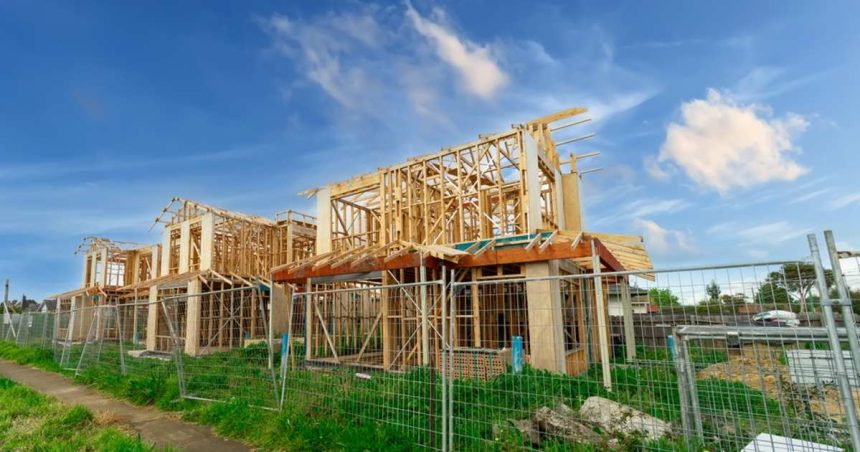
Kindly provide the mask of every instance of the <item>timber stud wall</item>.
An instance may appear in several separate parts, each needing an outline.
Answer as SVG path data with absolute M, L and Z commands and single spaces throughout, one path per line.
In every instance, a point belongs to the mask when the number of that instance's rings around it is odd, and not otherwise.
M 556 162 L 536 144 L 534 135 L 521 127 L 486 139 L 426 156 L 330 187 L 317 195 L 330 197 L 328 201 L 321 199 L 320 206 L 330 205 L 331 249 L 326 251 L 341 251 L 385 244 L 400 240 L 421 244 L 448 244 L 525 233 L 537 228 L 556 229 L 560 226 L 557 191 L 560 180 Z
M 301 323 L 306 340 L 306 360 L 398 370 L 416 365 L 431 365 L 440 345 L 434 336 L 422 344 L 416 332 L 423 329 L 415 283 L 429 281 L 418 274 L 429 271 L 430 280 L 438 280 L 448 264 L 463 291 L 454 298 L 453 341 L 468 357 L 480 350 L 482 358 L 473 364 L 488 376 L 498 371 L 503 356 L 497 351 L 510 347 L 512 336 L 523 336 L 526 356 L 534 367 L 559 372 L 580 373 L 587 369 L 588 355 L 597 356 L 602 350 L 585 345 L 608 342 L 608 334 L 585 329 L 585 318 L 602 317 L 607 309 L 602 295 L 586 297 L 580 281 L 562 281 L 553 277 L 581 273 L 604 263 L 613 268 L 621 266 L 601 242 L 583 238 L 575 154 L 570 156 L 570 172 L 565 174 L 551 132 L 588 121 L 578 120 L 552 128 L 553 123 L 586 112 L 581 108 L 573 108 L 513 127 L 506 132 L 479 137 L 478 141 L 449 148 L 309 192 L 317 197 L 318 222 L 316 256 L 275 270 L 276 279 L 300 284 L 313 295 L 294 297 L 293 325 Z M 438 305 L 425 315 L 438 330 L 441 319 Z M 427 287 L 430 303 L 438 297 L 437 287 Z M 563 144 L 587 139 L 588 135 L 567 140 Z M 379 289 L 366 289 L 365 284 L 379 284 Z M 432 256 L 430 266 L 424 257 Z

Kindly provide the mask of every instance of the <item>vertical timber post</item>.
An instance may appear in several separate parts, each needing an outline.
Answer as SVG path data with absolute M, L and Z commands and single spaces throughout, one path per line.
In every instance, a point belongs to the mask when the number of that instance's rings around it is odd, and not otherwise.
M 526 286 L 527 308 L 529 338 L 528 349 L 533 367 L 554 372 L 566 372 L 565 349 L 561 302 L 560 284 L 558 278 L 558 261 L 553 261 L 525 263 L 526 277 Z
M 191 356 L 197 356 L 199 353 L 199 349 L 201 341 L 200 334 L 201 308 L 201 281 L 195 278 L 187 282 L 186 317 L 185 353 Z
M 591 242 L 592 250 L 592 259 L 593 271 L 595 276 L 594 280 L 597 322 L 598 324 L 598 337 L 603 383 L 604 387 L 611 392 L 612 386 L 609 352 L 610 354 L 609 339 L 609 334 L 607 324 L 606 299 L 605 301 L 601 275 L 601 266 L 599 254 L 597 250 L 595 242 L 593 238 Z
M 8 309 L 8 301 L 9 283 L 9 279 L 5 279 L 5 283 L 4 298 L 3 303 L 4 311 L 3 315 L 4 317 L 3 321 L 4 323 L 8 320 L 9 329 L 15 337 L 14 325 L 12 321 L 11 313 Z M 0 338 L 1 339 L 6 339 L 5 338 Z M 58 303 L 59 306 L 59 300 Z
M 159 314 L 158 309 L 158 286 L 153 286 L 148 289 L 147 319 L 145 345 L 147 351 L 157 351 L 158 319 Z
M 620 284 L 622 300 L 623 314 L 623 328 L 624 334 L 626 359 L 629 361 L 635 360 L 636 356 L 636 345 L 635 330 L 633 320 L 633 313 L 632 302 L 630 296 L 630 288 L 628 278 L 624 278 L 622 284 Z

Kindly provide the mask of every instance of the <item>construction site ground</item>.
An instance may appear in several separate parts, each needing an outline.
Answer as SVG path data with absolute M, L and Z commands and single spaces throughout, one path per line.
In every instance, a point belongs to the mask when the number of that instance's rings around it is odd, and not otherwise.
M 745 346 L 735 354 L 730 355 L 728 361 L 713 364 L 697 372 L 697 379 L 714 378 L 740 382 L 755 390 L 760 390 L 780 403 L 793 404 L 798 400 L 792 400 L 791 394 L 802 392 L 812 411 L 820 415 L 838 419 L 843 416 L 844 410 L 837 388 L 832 384 L 819 388 L 793 385 L 790 381 L 788 366 L 785 362 L 784 351 L 790 347 L 778 347 L 759 344 L 751 344 Z M 853 389 L 855 398 L 860 397 L 860 388 Z

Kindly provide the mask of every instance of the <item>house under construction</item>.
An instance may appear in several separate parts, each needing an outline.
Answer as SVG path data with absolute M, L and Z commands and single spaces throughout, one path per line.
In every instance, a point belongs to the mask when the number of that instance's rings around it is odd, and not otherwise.
M 155 220 L 155 224 L 163 224 L 161 251 L 158 277 L 123 287 L 125 293 L 133 293 L 135 299 L 147 299 L 151 308 L 147 313 L 146 349 L 152 351 L 168 351 L 173 345 L 173 334 L 179 337 L 185 353 L 195 355 L 242 346 L 252 341 L 267 339 L 269 315 L 275 327 L 286 321 L 283 308 L 284 287 L 279 284 L 272 284 L 269 275 L 272 267 L 306 257 L 312 253 L 315 243 L 315 226 L 313 217 L 291 211 L 280 213 L 273 219 L 230 211 L 186 199 L 174 198 Z M 172 334 L 166 316 L 170 316 L 174 330 Z
M 606 302 L 585 279 L 558 280 L 536 278 L 604 271 L 651 269 L 641 237 L 583 232 L 576 154 L 563 158 L 557 147 L 586 139 L 589 135 L 556 141 L 552 134 L 585 123 L 586 108 L 575 108 L 517 125 L 502 133 L 480 136 L 477 141 L 453 147 L 307 192 L 317 201 L 316 255 L 275 267 L 271 276 L 275 282 L 290 283 L 297 291 L 290 299 L 291 336 L 303 338 L 305 361 L 395 370 L 417 365 L 438 365 L 439 339 L 428 332 L 441 329 L 440 286 L 414 284 L 443 279 L 473 283 L 455 297 L 452 334 L 456 359 L 469 359 L 480 353 L 490 356 L 509 350 L 513 336 L 523 337 L 526 361 L 537 368 L 574 374 L 584 371 L 589 361 L 609 353 Z M 589 332 L 584 323 L 584 316 L 594 317 L 605 327 Z M 422 290 L 431 301 L 427 312 L 415 303 Z M 604 282 L 624 283 L 623 278 Z
M 284 288 L 268 279 L 272 267 L 313 255 L 316 237 L 314 218 L 294 211 L 278 212 L 273 219 L 233 212 L 186 199 L 173 198 L 154 222 L 163 225 L 161 245 L 144 246 L 89 237 L 78 250 L 84 257 L 83 287 L 54 297 L 58 300 L 59 325 L 57 337 L 75 342 L 85 339 L 93 320 L 93 306 L 106 305 L 116 306 L 122 322 L 108 322 L 94 330 L 107 339 L 118 339 L 144 344 L 147 351 L 166 352 L 175 347 L 174 334 L 187 355 L 196 355 L 245 345 L 251 341 L 268 339 L 269 316 L 276 328 L 286 323 Z M 65 324 L 70 324 L 73 331 L 69 334 Z
M 50 297 L 56 300 L 56 337 L 61 340 L 80 341 L 86 337 L 93 318 L 94 306 L 117 304 L 128 300 L 129 295 L 124 287 L 150 280 L 158 274 L 159 245 L 145 245 L 108 239 L 100 237 L 86 237 L 75 252 L 83 257 L 83 273 L 80 288 Z M 132 314 L 129 318 L 135 321 L 128 327 L 133 330 L 145 322 L 145 318 L 139 319 Z M 118 331 L 112 330 L 103 333 L 115 337 Z

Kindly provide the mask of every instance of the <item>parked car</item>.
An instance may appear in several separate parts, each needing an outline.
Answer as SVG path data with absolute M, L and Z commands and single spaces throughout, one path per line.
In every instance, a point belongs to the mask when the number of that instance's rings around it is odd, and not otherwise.
M 772 310 L 759 313 L 752 317 L 753 322 L 760 325 L 765 326 L 799 327 L 800 323 L 797 314 L 789 311 L 779 310 Z

